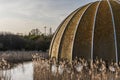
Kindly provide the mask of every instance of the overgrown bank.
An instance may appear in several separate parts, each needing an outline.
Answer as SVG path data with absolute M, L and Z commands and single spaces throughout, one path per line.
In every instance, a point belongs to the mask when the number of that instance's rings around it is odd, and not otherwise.
M 1 51 L 0 54 L 0 60 L 2 60 L 2 58 L 3 58 L 9 62 L 12 63 L 18 63 L 28 61 L 32 61 L 32 55 L 37 53 L 39 55 L 43 56 L 47 58 L 48 57 L 48 53 L 47 52 L 35 51 Z

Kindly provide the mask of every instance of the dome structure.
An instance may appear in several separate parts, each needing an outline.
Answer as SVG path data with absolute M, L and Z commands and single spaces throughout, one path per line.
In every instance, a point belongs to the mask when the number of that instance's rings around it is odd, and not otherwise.
M 104 60 L 113 60 L 117 62 L 120 60 L 120 2 L 116 0 L 104 0 L 102 1 L 97 1 L 86 5 L 77 9 L 70 14 L 59 26 L 56 31 L 54 35 L 50 46 L 49 55 L 51 57 L 55 57 L 58 59 L 62 58 L 66 58 L 70 60 L 74 59 L 76 57 L 81 57 L 86 59 L 87 60 L 92 60 L 97 57 L 97 58 L 101 58 Z

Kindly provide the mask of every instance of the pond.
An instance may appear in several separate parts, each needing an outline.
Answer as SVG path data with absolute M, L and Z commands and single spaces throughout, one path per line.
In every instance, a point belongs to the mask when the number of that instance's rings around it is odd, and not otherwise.
M 9 70 L 0 70 L 0 80 L 33 80 L 33 63 L 32 62 L 28 62 L 26 63 L 20 64 L 17 66 Z
M 75 77 L 77 73 L 73 74 L 72 73 L 72 78 L 71 75 L 71 74 L 64 73 L 63 76 L 63 77 L 56 75 L 58 76 L 52 76 L 54 75 L 50 73 L 52 72 L 48 70 L 46 72 L 45 69 L 42 69 L 42 72 L 40 68 L 42 67 L 42 65 L 44 66 L 45 64 L 40 64 L 40 62 L 38 61 L 35 62 L 35 61 L 32 62 L 28 62 L 20 64 L 13 68 L 9 70 L 0 70 L 0 80 L 70 80 L 70 77 L 71 79 L 72 80 L 76 80 L 77 77 Z M 116 74 L 112 73 L 107 70 L 107 72 L 102 76 L 100 72 L 96 74 L 93 72 L 94 75 L 89 75 L 88 73 L 90 72 L 87 72 L 87 73 L 83 71 L 81 78 L 83 80 L 92 80 L 90 79 L 95 80 L 120 80 L 120 74 L 117 74 L 117 77 Z

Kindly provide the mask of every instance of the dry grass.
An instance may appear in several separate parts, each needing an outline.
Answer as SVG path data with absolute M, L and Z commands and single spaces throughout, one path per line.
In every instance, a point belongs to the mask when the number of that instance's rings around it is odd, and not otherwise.
M 64 66 L 63 68 L 64 70 L 62 74 L 59 73 L 59 69 L 58 68 L 60 66 L 61 60 L 60 63 L 55 63 L 57 68 L 57 71 L 58 72 L 54 73 L 52 71 L 52 65 L 54 65 L 54 60 L 50 61 L 52 60 L 43 59 L 39 58 L 38 59 L 34 59 L 33 61 L 34 65 L 34 80 L 120 80 L 120 67 L 114 63 L 111 62 L 111 64 L 107 65 L 106 64 L 104 61 L 100 60 L 99 59 L 97 64 L 97 61 L 93 64 L 90 66 L 90 63 L 88 63 L 83 59 L 82 61 L 84 62 L 81 63 L 83 66 L 82 70 L 78 72 L 75 67 L 78 63 L 76 65 L 77 60 L 74 60 L 72 64 L 71 63 L 71 67 L 67 65 L 69 64 L 69 63 L 65 61 L 62 61 L 62 63 Z M 115 70 L 116 71 L 111 71 L 110 69 L 111 65 Z M 88 64 L 87 66 L 83 65 L 87 63 Z M 70 72 L 68 73 L 67 69 L 68 70 L 69 68 Z
M 47 57 L 47 53 L 36 51 L 7 51 L 3 52 L 5 51 L 2 52 L 1 50 L 0 55 L 0 59 L 3 58 L 9 62 L 16 63 L 28 61 L 32 61 L 32 54 L 38 53 L 40 55 Z
M 22 63 L 28 61 L 32 61 L 32 57 L 33 59 L 32 55 L 37 53 L 39 57 L 40 55 L 46 57 L 47 57 L 48 54 L 46 53 L 35 51 L 6 51 L 4 52 L 0 52 L 0 70 L 4 70 L 2 69 L 6 70 L 4 69 L 10 69 L 14 67 L 20 63 Z

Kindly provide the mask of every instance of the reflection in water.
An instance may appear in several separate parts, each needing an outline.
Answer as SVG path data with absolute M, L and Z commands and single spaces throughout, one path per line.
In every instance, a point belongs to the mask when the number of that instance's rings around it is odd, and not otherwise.
M 51 74 L 49 69 L 42 67 L 46 64 L 41 64 L 38 62 L 34 62 L 34 80 L 55 80 L 53 79 L 52 79 Z M 57 80 L 59 79 L 54 79 Z
M 20 64 L 16 67 L 12 69 L 8 70 L 0 70 L 0 80 L 77 80 L 74 78 L 76 74 L 72 74 L 73 76 L 72 78 L 74 79 L 69 79 L 71 78 L 71 74 L 66 74 L 66 72 L 62 75 L 57 74 L 57 75 L 54 76 L 51 72 L 50 70 L 51 68 L 52 67 L 48 66 L 50 69 L 46 68 L 48 67 L 45 68 L 43 68 L 43 66 L 45 67 L 45 65 L 46 63 L 43 64 L 38 61 L 34 61 L 32 62 Z M 115 74 L 114 73 L 110 73 L 107 71 L 105 75 L 107 75 L 105 76 L 109 78 L 103 79 L 102 74 L 98 75 L 100 74 L 96 75 L 98 74 L 93 74 L 95 75 L 94 78 L 95 79 L 90 78 L 92 79 L 88 79 L 88 75 L 84 74 L 86 72 L 83 72 L 83 75 L 80 76 L 84 78 L 82 80 L 120 80 L 120 76 L 119 78 L 120 73 L 118 73 L 118 78 L 115 78 Z M 98 76 L 98 78 L 95 78 L 96 77 Z M 91 77 L 93 77 L 92 75 Z
M 30 63 L 26 63 L 20 64 L 16 67 L 12 69 L 8 70 L 0 70 L 0 80 L 33 80 L 33 66 L 32 62 L 28 62 Z
M 11 73 L 10 72 L 12 71 L 0 71 L 0 80 L 12 80 L 11 77 Z

